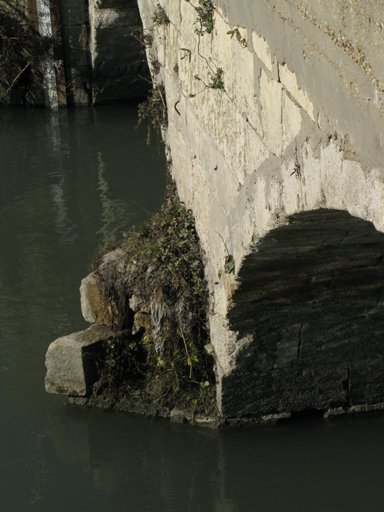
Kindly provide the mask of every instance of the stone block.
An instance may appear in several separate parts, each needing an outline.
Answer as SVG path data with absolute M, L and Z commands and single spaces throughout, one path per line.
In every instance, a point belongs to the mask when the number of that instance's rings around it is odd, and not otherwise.
M 262 61 L 266 68 L 272 73 L 273 69 L 273 62 L 271 53 L 267 43 L 264 38 L 257 35 L 255 31 L 252 31 L 252 36 L 253 50 L 261 61 Z
M 345 366 L 326 366 L 315 365 L 305 368 L 295 365 L 290 368 L 272 369 L 268 372 L 246 372 L 234 372 L 229 376 L 222 379 L 221 405 L 221 412 L 224 416 L 233 417 L 263 416 L 273 413 L 280 413 L 300 411 L 311 409 L 320 410 L 327 410 L 334 404 L 342 406 L 347 404 L 346 391 L 343 384 L 347 378 L 347 370 Z
M 84 319 L 88 322 L 106 326 L 113 325 L 117 318 L 117 308 L 113 299 L 106 299 L 102 294 L 99 288 L 96 275 L 95 273 L 91 273 L 81 281 L 80 292 L 81 309 Z
M 260 100 L 262 108 L 262 123 L 264 134 L 264 141 L 267 146 L 275 155 L 280 156 L 282 152 L 283 143 L 282 142 L 282 88 L 281 84 L 274 80 L 268 78 L 265 72 L 262 70 L 260 81 Z
M 98 379 L 97 363 L 103 352 L 103 346 L 109 340 L 113 340 L 116 334 L 102 327 L 95 325 L 91 325 L 88 329 L 59 338 L 50 344 L 46 356 L 46 361 L 47 373 L 45 379 L 45 390 L 50 393 L 64 394 L 78 396 L 85 396 L 90 394 L 92 386 Z
M 95 296 L 98 296 L 99 292 L 98 290 L 96 277 L 94 273 L 91 273 L 81 281 L 80 292 L 81 309 L 83 317 L 87 322 L 92 323 L 96 323 L 96 313 L 94 309 Z
M 296 77 L 295 73 L 291 72 L 286 65 L 279 65 L 279 72 L 280 80 L 283 85 L 287 90 L 295 99 L 299 104 L 307 113 L 312 120 L 315 121 L 314 107 L 307 94 L 307 92 L 299 88 Z
M 301 130 L 302 124 L 302 119 L 301 110 L 289 97 L 285 92 L 283 95 L 284 102 L 283 100 L 282 118 L 283 126 L 283 151 L 287 148 L 292 141 L 298 136 Z
M 380 356 L 375 360 L 373 359 L 355 363 L 356 364 L 351 365 L 350 372 L 349 388 L 350 400 L 352 406 L 360 406 L 366 404 L 370 405 L 380 403 L 383 401 L 384 393 L 384 363 Z
M 100 104 L 114 102 L 123 102 L 135 97 L 144 97 L 149 89 L 149 85 L 140 75 L 149 79 L 149 72 L 147 64 L 141 54 L 140 43 L 131 35 L 132 31 L 142 28 L 138 8 L 133 2 L 123 2 L 116 0 L 103 1 L 99 2 L 91 1 L 89 10 L 91 35 L 90 42 L 90 53 L 92 64 L 92 100 L 94 104 Z

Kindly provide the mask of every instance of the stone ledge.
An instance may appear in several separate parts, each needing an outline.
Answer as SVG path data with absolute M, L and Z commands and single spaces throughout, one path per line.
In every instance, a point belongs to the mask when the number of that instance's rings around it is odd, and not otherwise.
M 97 362 L 103 351 L 103 346 L 106 342 L 115 338 L 118 333 L 111 332 L 107 328 L 96 325 L 92 325 L 88 329 L 59 338 L 50 344 L 46 356 L 46 360 L 47 374 L 45 378 L 45 388 L 47 392 L 54 393 L 72 395 L 80 397 L 89 395 L 93 384 L 97 381 L 98 377 Z
M 374 404 L 364 404 L 356 405 L 346 408 L 341 407 L 328 409 L 323 416 L 324 419 L 327 419 L 342 415 L 349 415 L 361 413 L 371 413 L 380 412 L 384 411 L 384 403 L 378 403 Z

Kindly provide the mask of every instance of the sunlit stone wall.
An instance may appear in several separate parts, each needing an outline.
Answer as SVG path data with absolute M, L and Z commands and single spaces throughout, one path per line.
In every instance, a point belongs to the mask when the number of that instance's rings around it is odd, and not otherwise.
M 250 334 L 228 325 L 228 311 L 235 307 L 236 291 L 244 259 L 271 230 L 287 224 L 288 216 L 304 211 L 327 209 L 345 210 L 352 215 L 371 222 L 380 231 L 384 231 L 383 171 L 384 153 L 382 142 L 384 133 L 383 113 L 384 55 L 382 8 L 378 4 L 366 1 L 351 2 L 339 0 L 295 2 L 287 0 L 214 0 L 213 32 L 199 35 L 198 2 L 164 0 L 160 2 L 170 20 L 169 24 L 154 25 L 153 18 L 159 0 L 138 0 L 144 28 L 153 38 L 153 45 L 147 51 L 156 83 L 165 82 L 169 124 L 165 137 L 172 154 L 173 173 L 181 198 L 194 213 L 198 232 L 206 257 L 206 274 L 211 294 L 211 334 L 217 360 L 219 404 L 230 415 L 240 412 L 230 396 L 225 398 L 227 380 L 235 371 L 241 353 L 246 353 Z M 213 88 L 215 74 L 221 68 L 224 88 Z M 235 272 L 226 274 L 224 267 L 230 256 L 235 261 Z M 257 414 L 256 410 L 249 407 L 248 414 Z M 253 401 L 251 391 L 246 400 Z

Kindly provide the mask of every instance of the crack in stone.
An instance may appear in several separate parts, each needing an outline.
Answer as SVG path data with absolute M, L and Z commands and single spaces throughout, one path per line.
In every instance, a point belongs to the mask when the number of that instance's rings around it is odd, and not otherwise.
M 350 234 L 350 231 L 348 231 L 343 237 L 339 243 L 338 245 L 340 246 L 348 235 Z

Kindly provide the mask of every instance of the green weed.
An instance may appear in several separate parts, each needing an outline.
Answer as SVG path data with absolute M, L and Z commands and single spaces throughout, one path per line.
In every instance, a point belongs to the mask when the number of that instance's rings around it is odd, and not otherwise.
M 210 72 L 209 71 L 210 80 L 211 80 L 207 87 L 209 87 L 213 89 L 224 89 L 223 75 L 223 71 L 222 68 L 217 68 L 215 72 L 214 73 Z
M 195 30 L 200 34 L 203 35 L 204 32 L 209 34 L 212 33 L 214 26 L 214 21 L 213 17 L 214 9 L 210 0 L 199 0 L 199 7 L 194 7 L 197 13 L 197 17 L 196 21 L 200 24 L 200 28 Z
M 148 125 L 147 144 L 151 144 L 151 130 L 154 129 L 158 136 L 162 128 L 167 127 L 167 107 L 165 97 L 164 83 L 161 83 L 151 90 L 147 100 L 138 105 L 138 123 L 136 128 L 138 128 L 142 121 L 149 119 L 151 123 Z

